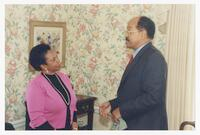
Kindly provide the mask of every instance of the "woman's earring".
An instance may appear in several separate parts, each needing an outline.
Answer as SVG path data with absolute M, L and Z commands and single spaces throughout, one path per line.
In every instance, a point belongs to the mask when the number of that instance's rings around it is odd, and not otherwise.
M 45 69 L 48 74 L 48 69 L 47 68 Z

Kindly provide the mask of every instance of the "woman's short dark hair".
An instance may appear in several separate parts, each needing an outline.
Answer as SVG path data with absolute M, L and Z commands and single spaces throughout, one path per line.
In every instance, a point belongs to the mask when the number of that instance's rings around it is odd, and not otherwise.
M 151 39 L 155 38 L 154 37 L 155 31 L 155 25 L 153 21 L 149 18 L 144 16 L 141 16 L 139 20 L 137 25 L 137 29 L 142 30 L 140 29 L 145 29 L 147 33 L 147 36 Z
M 41 70 L 40 66 L 43 64 L 46 64 L 45 56 L 48 50 L 50 50 L 50 46 L 47 44 L 40 44 L 36 46 L 31 49 L 29 56 L 29 63 L 35 70 L 39 71 Z

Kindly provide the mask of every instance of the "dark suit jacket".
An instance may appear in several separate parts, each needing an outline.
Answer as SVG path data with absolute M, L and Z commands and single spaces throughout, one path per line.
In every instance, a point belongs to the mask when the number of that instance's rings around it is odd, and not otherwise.
M 167 115 L 166 110 L 166 91 L 167 69 L 167 65 L 165 60 L 159 50 L 152 46 L 152 43 L 149 43 L 143 47 L 136 56 L 131 64 L 128 65 L 122 77 L 117 93 L 117 98 L 110 100 L 111 107 L 111 111 L 118 107 L 119 107 L 122 118 L 124 119 L 127 125 L 127 128 L 133 130 L 133 129 L 144 130 L 164 130 L 168 129 Z

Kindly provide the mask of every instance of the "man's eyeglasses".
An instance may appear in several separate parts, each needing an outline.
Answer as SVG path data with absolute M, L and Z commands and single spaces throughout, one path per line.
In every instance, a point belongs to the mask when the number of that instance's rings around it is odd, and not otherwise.
M 125 34 L 128 35 L 129 35 L 140 32 L 139 30 L 135 31 L 125 31 Z

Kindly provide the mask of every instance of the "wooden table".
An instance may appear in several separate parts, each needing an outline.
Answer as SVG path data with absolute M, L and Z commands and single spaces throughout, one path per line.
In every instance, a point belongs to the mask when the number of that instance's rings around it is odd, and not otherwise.
M 78 117 L 80 115 L 87 114 L 87 125 L 83 126 L 84 127 L 79 127 L 79 130 L 92 130 L 93 126 L 93 121 L 94 105 L 94 101 L 98 98 L 89 96 L 81 95 L 76 95 L 78 101 L 77 102 L 77 113 Z

